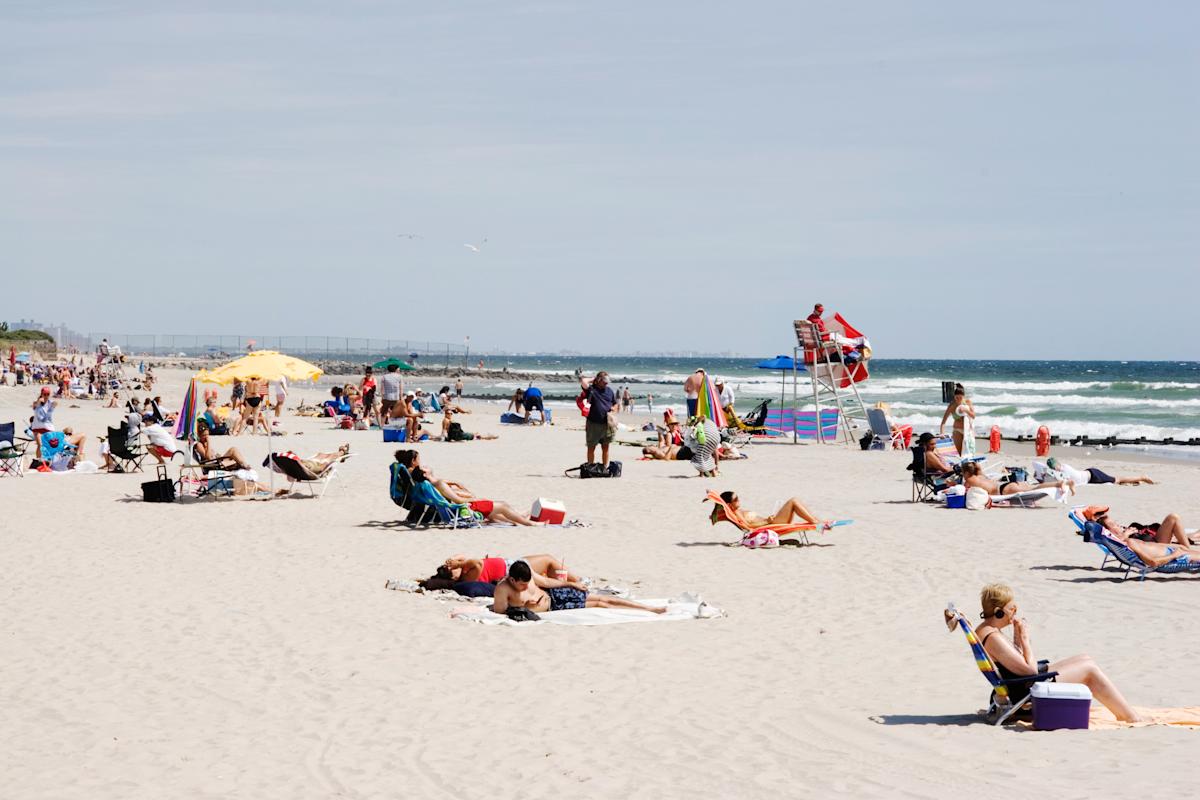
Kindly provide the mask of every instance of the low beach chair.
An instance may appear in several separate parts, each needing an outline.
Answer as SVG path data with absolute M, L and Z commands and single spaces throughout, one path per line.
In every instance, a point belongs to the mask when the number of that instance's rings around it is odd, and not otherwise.
M 769 405 L 772 400 L 768 398 L 759 403 L 755 408 L 740 418 L 735 414 L 727 414 L 727 430 L 752 435 L 769 435 L 771 431 L 765 424 L 769 411 Z
M 1007 721 L 1029 702 L 1031 697 L 1029 688 L 1033 683 L 1045 681 L 1054 681 L 1058 672 L 1047 672 L 1018 679 L 1001 679 L 994 663 L 975 635 L 974 631 L 963 615 L 958 611 L 953 603 L 949 603 L 944 612 L 945 620 L 948 630 L 952 633 L 956 627 L 962 630 L 966 638 L 977 666 L 992 688 L 986 717 L 995 725 L 1001 725 Z M 1018 688 L 1023 695 L 1021 701 L 1013 702 L 1009 688 Z
M 712 526 L 720 522 L 729 522 L 741 531 L 743 541 L 762 531 L 774 532 L 778 537 L 797 533 L 797 538 L 806 545 L 810 544 L 807 534 L 824 526 L 806 522 L 798 523 L 772 524 L 755 527 L 749 526 L 734 512 L 729 507 L 719 494 L 713 491 L 708 491 L 703 502 L 711 501 L 715 504 L 709 519 Z M 832 527 L 849 524 L 851 520 L 839 520 L 830 523 Z
M 885 412 L 881 409 L 867 409 L 867 416 L 873 438 L 872 445 L 878 444 L 883 446 L 883 449 L 904 449 L 904 436 L 900 430 L 893 430 L 888 420 Z
M 9 475 L 20 477 L 24 476 L 24 469 L 25 449 L 31 440 L 16 436 L 15 422 L 11 422 L 0 425 L 0 475 Z
M 285 476 L 289 481 L 289 492 L 294 490 L 296 483 L 308 487 L 311 497 L 320 498 L 324 496 L 330 482 L 337 477 L 337 465 L 350 458 L 354 454 L 346 453 L 323 469 L 319 474 L 311 472 L 294 453 L 286 452 L 282 453 L 271 453 L 262 464 Z M 315 490 L 319 485 L 320 493 Z
M 450 502 L 428 481 L 415 481 L 413 489 L 413 496 L 415 501 L 431 508 L 436 517 L 437 521 L 452 528 L 471 528 L 482 527 L 484 516 L 472 510 L 468 505 Z
M 1122 580 L 1126 580 L 1133 571 L 1137 572 L 1140 580 L 1144 580 L 1146 575 L 1153 572 L 1162 574 L 1185 573 L 1200 573 L 1200 563 L 1185 563 L 1181 564 L 1173 562 L 1154 568 L 1145 564 L 1135 552 L 1126 545 L 1112 537 L 1101 524 L 1083 519 L 1081 508 L 1075 508 L 1068 515 L 1086 542 L 1094 544 L 1105 554 L 1100 568 L 1105 569 L 1108 559 L 1112 558 L 1125 568 Z
M 123 421 L 119 428 L 108 427 L 108 441 L 110 454 L 124 472 L 137 472 L 142 470 L 142 462 L 148 455 L 146 448 L 135 438 L 132 445 L 130 441 L 128 423 Z
M 389 492 L 393 502 L 409 512 L 404 522 L 416 526 L 426 526 L 437 521 L 438 515 L 432 507 L 416 500 L 415 484 L 411 475 L 406 467 L 398 462 L 393 462 L 390 466 Z

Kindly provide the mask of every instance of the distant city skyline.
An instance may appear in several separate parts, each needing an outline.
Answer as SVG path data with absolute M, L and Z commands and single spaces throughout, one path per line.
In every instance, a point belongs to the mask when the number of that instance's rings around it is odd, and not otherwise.
M 1200 6 L 1174 1 L 1147 8 L 1119 2 L 974 4 L 658 3 L 482 3 L 429 7 L 362 2 L 126 3 L 110 6 L 70 1 L 6 4 L 0 11 L 0 253 L 8 314 L 64 319 L 81 330 L 290 332 L 475 342 L 487 350 L 790 352 L 793 321 L 819 300 L 868 334 L 878 357 L 1197 359 L 1191 307 L 1200 284 L 1200 49 Z

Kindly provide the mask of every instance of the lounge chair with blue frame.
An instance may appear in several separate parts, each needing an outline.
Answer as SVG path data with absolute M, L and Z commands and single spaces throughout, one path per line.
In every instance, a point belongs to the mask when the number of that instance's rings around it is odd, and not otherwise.
M 1137 571 L 1140 580 L 1144 580 L 1146 574 L 1153 572 L 1164 574 L 1183 573 L 1200 573 L 1200 563 L 1173 561 L 1158 567 L 1152 567 L 1144 563 L 1137 554 L 1125 544 L 1110 535 L 1106 529 L 1099 523 L 1083 519 L 1081 508 L 1075 508 L 1068 515 L 1086 541 L 1095 545 L 1105 554 L 1100 569 L 1104 569 L 1110 557 L 1124 567 L 1123 580 L 1127 579 L 1132 571 Z

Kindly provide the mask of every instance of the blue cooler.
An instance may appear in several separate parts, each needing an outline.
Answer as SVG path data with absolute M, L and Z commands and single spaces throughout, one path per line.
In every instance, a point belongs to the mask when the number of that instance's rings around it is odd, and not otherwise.
M 1044 681 L 1033 684 L 1031 691 L 1033 702 L 1033 727 L 1037 730 L 1080 729 L 1088 729 L 1092 695 L 1087 685 Z
M 406 430 L 402 428 L 383 428 L 383 440 L 385 443 L 406 442 Z
M 946 500 L 946 507 L 949 509 L 966 509 L 966 494 L 960 495 L 947 495 Z

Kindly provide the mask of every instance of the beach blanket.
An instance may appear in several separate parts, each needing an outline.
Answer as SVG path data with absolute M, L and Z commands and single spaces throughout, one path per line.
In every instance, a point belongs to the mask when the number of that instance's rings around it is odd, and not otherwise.
M 1168 708 L 1151 708 L 1133 707 L 1135 712 L 1142 718 L 1140 722 L 1126 722 L 1118 721 L 1109 710 L 1098 702 L 1093 701 L 1090 709 L 1089 720 L 1089 730 L 1112 730 L 1130 728 L 1141 728 L 1155 726 L 1173 726 L 1193 728 L 1200 728 L 1200 706 Z M 1025 720 L 1014 724 L 1012 727 L 1032 730 L 1032 722 Z
M 576 625 L 585 626 L 674 621 L 715 618 L 725 616 L 723 611 L 702 601 L 697 595 L 685 594 L 673 599 L 647 599 L 638 601 L 651 605 L 666 605 L 669 609 L 663 615 L 634 609 L 606 608 L 588 608 L 539 613 L 540 620 L 519 622 L 510 619 L 506 616 L 489 611 L 485 605 L 463 605 L 451 610 L 451 618 L 489 625 L 522 626 L 529 627 L 540 624 Z

